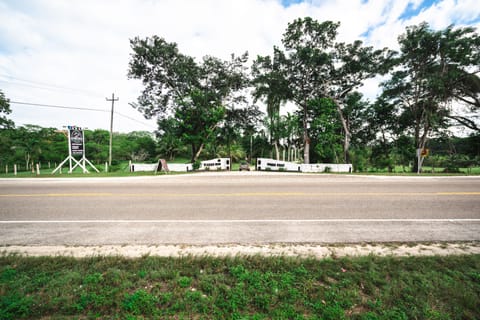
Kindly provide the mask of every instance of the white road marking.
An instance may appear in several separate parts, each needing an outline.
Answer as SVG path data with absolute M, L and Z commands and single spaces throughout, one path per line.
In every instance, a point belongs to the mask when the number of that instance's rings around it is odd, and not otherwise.
M 338 223 L 351 222 L 480 222 L 480 219 L 290 219 L 244 219 L 246 220 L 239 219 L 237 220 L 4 220 L 0 221 L 0 224 L 87 224 L 128 223 L 148 223 L 167 224 L 171 223 L 186 224 L 206 224 L 210 223 L 214 224 L 229 223 L 237 224 L 242 223 L 325 223 L 334 222 Z

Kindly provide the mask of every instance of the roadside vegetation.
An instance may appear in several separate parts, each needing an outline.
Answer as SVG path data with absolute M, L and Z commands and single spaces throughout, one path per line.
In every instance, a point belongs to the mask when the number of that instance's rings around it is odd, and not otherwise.
M 2 255 L 0 259 L 0 319 L 56 318 L 93 318 L 130 319 L 143 318 L 184 319 L 480 319 L 480 255 L 436 257 L 386 257 L 330 258 L 321 260 L 280 257 L 232 257 L 228 258 L 196 257 L 166 258 L 149 256 L 133 259 L 118 257 L 94 257 L 84 258 L 60 257 L 24 257 L 16 255 Z
M 121 171 L 121 161 L 156 162 L 160 158 L 170 161 L 180 157 L 191 163 L 205 159 L 228 157 L 235 163 L 260 157 L 308 163 L 352 163 L 354 172 L 400 172 L 417 172 L 417 152 L 426 155 L 424 171 L 445 173 L 474 172 L 480 165 L 480 126 L 478 120 L 480 105 L 480 36 L 475 28 L 452 25 L 437 31 L 426 23 L 406 27 L 403 33 L 398 35 L 398 51 L 368 46 L 358 40 L 348 43 L 339 41 L 340 24 L 332 21 L 316 21 L 308 16 L 289 22 L 279 43 L 273 46 L 270 55 L 249 58 L 248 51 L 225 60 L 206 54 L 200 60 L 181 52 L 177 44 L 157 35 L 145 38 L 135 37 L 130 40 L 131 51 L 127 74 L 129 78 L 140 80 L 144 85 L 142 92 L 132 106 L 147 117 L 158 119 L 158 129 L 154 132 L 115 133 L 113 139 L 113 158 L 111 171 Z M 60 163 L 68 154 L 66 138 L 58 129 L 27 125 L 17 127 L 8 117 L 11 112 L 9 100 L 0 88 L 0 174 L 17 165 L 20 171 L 31 171 L 32 166 Z M 86 157 L 96 165 L 103 165 L 108 159 L 109 132 L 105 130 L 86 130 L 85 135 Z M 358 92 L 370 79 L 383 78 L 378 95 L 371 101 Z

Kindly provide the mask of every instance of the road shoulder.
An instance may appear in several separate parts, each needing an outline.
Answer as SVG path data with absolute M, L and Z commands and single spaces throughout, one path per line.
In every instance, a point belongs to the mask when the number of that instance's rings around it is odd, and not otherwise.
M 264 256 L 279 256 L 313 258 L 321 259 L 326 258 L 366 256 L 370 255 L 383 256 L 439 256 L 473 254 L 480 254 L 480 242 L 475 241 L 467 242 L 444 242 L 422 243 L 383 243 L 379 244 L 371 243 L 345 244 L 271 244 L 245 245 L 234 244 L 206 245 L 109 245 L 85 246 L 0 246 L 0 254 L 5 255 L 16 254 L 24 256 L 67 256 L 79 258 L 97 256 L 121 256 L 135 258 L 146 256 L 178 257 L 185 256 L 213 256 L 218 257 L 259 255 Z

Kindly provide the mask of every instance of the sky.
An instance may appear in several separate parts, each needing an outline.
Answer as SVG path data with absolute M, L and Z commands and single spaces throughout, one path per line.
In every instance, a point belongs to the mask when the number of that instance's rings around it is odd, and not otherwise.
M 397 37 L 404 32 L 406 27 L 426 21 L 435 31 L 451 25 L 480 27 L 480 6 L 476 0 L 235 0 L 0 0 L 0 88 L 11 102 L 12 113 L 8 116 L 18 126 L 30 124 L 61 129 L 63 126 L 74 125 L 84 128 L 109 130 L 112 93 L 117 100 L 114 104 L 113 130 L 117 132 L 154 131 L 157 127 L 154 119 L 147 119 L 128 104 L 136 101 L 142 89 L 141 81 L 127 78 L 128 65 L 132 51 L 129 40 L 137 36 L 143 38 L 157 34 L 169 42 L 177 42 L 180 52 L 195 57 L 198 61 L 207 54 L 227 60 L 232 53 L 239 55 L 248 50 L 252 62 L 257 55 L 272 55 L 274 45 L 279 46 L 288 23 L 298 18 L 309 16 L 319 21 L 340 21 L 338 40 L 348 42 L 358 39 L 376 48 L 398 49 Z M 366 82 L 360 90 L 372 101 L 379 92 L 377 78 Z

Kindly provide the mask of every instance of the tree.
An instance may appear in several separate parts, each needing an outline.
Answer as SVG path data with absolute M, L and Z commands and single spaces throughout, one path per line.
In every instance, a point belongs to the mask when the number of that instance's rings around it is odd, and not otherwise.
M 178 135 L 183 142 L 191 146 L 192 156 L 190 161 L 194 162 L 197 160 L 205 145 L 209 141 L 214 138 L 213 134 L 219 123 L 225 117 L 225 109 L 223 106 L 216 104 L 216 101 L 211 99 L 209 95 L 199 91 L 195 91 L 190 94 L 191 100 L 183 100 L 175 112 L 174 118 L 177 123 Z
M 14 123 L 13 121 L 6 118 L 6 116 L 1 116 L 3 112 L 3 114 L 7 115 L 11 113 L 10 105 L 9 100 L 5 97 L 4 93 L 0 90 L 0 129 L 6 129 L 14 127 Z
M 164 156 L 170 160 L 173 160 L 178 152 L 181 150 L 183 145 L 181 140 L 177 133 L 178 131 L 176 118 L 172 117 L 167 119 L 162 119 L 158 121 L 158 125 L 159 129 L 156 133 L 157 138 L 159 142 L 158 145 L 159 146 L 158 150 L 161 156 Z
M 310 129 L 312 145 L 317 157 L 316 162 L 339 163 L 340 159 L 339 155 L 342 151 L 342 147 L 341 143 L 342 139 L 341 132 L 341 125 L 338 120 L 338 116 L 335 104 L 330 99 L 324 98 L 310 101 L 309 106 L 309 116 L 312 120 Z
M 238 101 L 241 97 L 233 95 L 246 85 L 244 64 L 248 58 L 248 53 L 238 57 L 232 55 L 231 61 L 225 61 L 209 56 L 204 57 L 201 63 L 197 63 L 194 58 L 180 53 L 176 43 L 168 43 L 163 39 L 157 36 L 141 40 L 138 37 L 130 41 L 133 52 L 129 65 L 128 78 L 141 79 L 145 87 L 137 102 L 132 105 L 149 117 L 155 116 L 160 120 L 173 117 L 178 121 L 180 133 L 183 140 L 191 146 L 192 155 L 191 160 L 195 161 L 199 156 L 212 133 L 226 114 L 225 110 L 230 104 Z
M 283 37 L 282 42 L 286 50 L 286 58 L 284 62 L 287 70 L 286 75 L 292 95 L 292 99 L 299 107 L 302 114 L 302 118 L 304 150 L 304 163 L 310 163 L 310 140 L 308 129 L 310 120 L 308 116 L 308 110 L 309 102 L 321 97 L 319 88 L 324 82 L 323 75 L 328 74 L 332 60 L 332 55 L 328 51 L 331 47 L 336 36 L 339 24 L 328 21 L 320 23 L 308 17 L 303 19 L 298 19 L 289 24 Z
M 320 23 L 308 17 L 302 19 L 298 19 L 288 25 L 282 41 L 287 53 L 287 79 L 292 92 L 293 100 L 299 106 L 303 113 L 304 149 L 304 162 L 309 164 L 309 153 L 310 139 L 308 133 L 308 126 L 311 119 L 308 119 L 308 108 L 309 102 L 321 98 L 329 98 L 335 103 L 338 115 L 342 125 L 344 137 L 343 147 L 344 151 L 343 161 L 349 162 L 349 151 L 351 136 L 350 127 L 345 114 L 346 102 L 349 94 L 362 85 L 363 81 L 385 71 L 385 61 L 392 53 L 386 49 L 376 51 L 371 47 L 364 47 L 361 41 L 356 41 L 351 44 L 335 42 L 339 23 L 328 21 Z
M 479 38 L 471 28 L 461 28 L 454 31 L 451 26 L 444 30 L 436 32 L 431 29 L 426 22 L 416 26 L 407 27 L 406 33 L 399 37 L 400 51 L 396 68 L 392 74 L 391 79 L 384 83 L 383 99 L 400 107 L 400 122 L 405 125 L 405 129 L 410 131 L 414 138 L 415 149 L 424 149 L 428 139 L 431 134 L 449 126 L 448 119 L 454 119 L 465 124 L 474 124 L 471 120 L 453 114 L 450 106 L 453 101 L 469 102 L 475 107 L 478 92 L 472 84 L 479 78 L 475 74 L 479 72 L 480 58 L 479 50 L 480 46 Z M 412 170 L 417 171 L 416 164 Z
M 478 75 L 480 71 L 480 36 L 476 33 L 474 28 L 454 28 L 452 25 L 436 33 L 439 45 L 438 49 L 439 61 L 436 74 L 438 76 L 436 84 L 439 94 L 446 102 L 451 101 L 462 106 L 458 112 L 455 108 L 450 107 L 447 117 L 457 123 L 468 128 L 476 131 L 480 131 L 478 111 L 480 111 L 480 79 Z
M 254 87 L 254 92 L 253 94 L 255 101 L 261 99 L 265 100 L 268 120 L 266 125 L 269 131 L 271 140 L 274 146 L 276 154 L 276 159 L 279 160 L 279 143 L 281 126 L 280 123 L 280 108 L 282 104 L 292 98 L 287 79 L 286 70 L 285 66 L 286 62 L 284 54 L 279 48 L 275 47 L 273 57 L 267 56 L 258 56 L 252 66 L 252 74 L 253 78 L 252 83 Z

